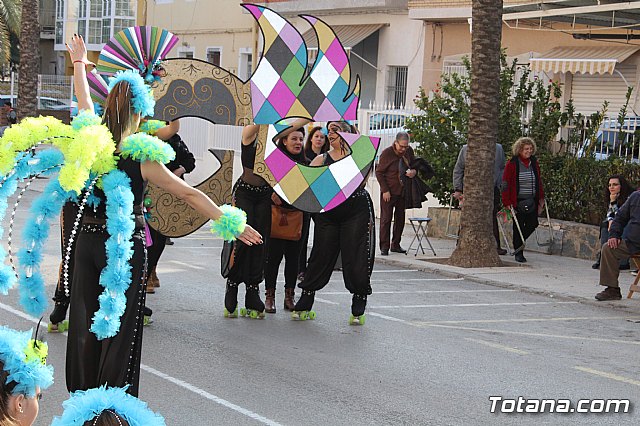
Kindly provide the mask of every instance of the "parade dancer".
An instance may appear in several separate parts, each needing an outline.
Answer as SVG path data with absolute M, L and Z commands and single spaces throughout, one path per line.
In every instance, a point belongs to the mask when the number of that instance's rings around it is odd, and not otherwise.
M 267 239 L 270 234 L 271 226 L 271 195 L 273 191 L 270 185 L 261 177 L 254 174 L 254 170 L 258 133 L 260 129 L 260 125 L 249 125 L 244 127 L 242 134 L 241 159 L 243 170 L 241 177 L 235 183 L 232 196 L 233 205 L 247 212 L 247 223 Z M 247 315 L 253 318 L 264 318 L 265 306 L 259 295 L 259 284 L 263 279 L 267 245 L 248 246 L 241 242 L 235 242 L 233 249 L 230 254 L 231 260 L 226 283 L 224 316 L 233 318 L 238 316 L 237 303 L 238 286 L 242 283 L 246 284 L 245 307 L 239 311 L 241 316 Z M 281 133 L 278 137 L 284 137 L 292 131 L 305 125 L 309 120 L 297 120 L 292 126 Z
M 87 390 L 74 392 L 69 399 L 63 402 L 64 411 L 62 415 L 53 419 L 51 426 L 81 426 L 85 425 L 100 426 L 130 425 L 151 426 L 165 426 L 165 421 L 162 416 L 150 410 L 146 403 L 126 393 L 126 389 L 118 387 L 107 388 L 105 385 L 101 387 Z
M 117 169 L 103 177 L 102 189 L 95 189 L 94 194 L 100 201 L 97 208 L 85 210 L 76 244 L 75 267 L 69 312 L 69 331 L 66 362 L 67 387 L 69 391 L 85 390 L 103 385 L 122 387 L 129 385 L 127 392 L 135 396 L 138 392 L 141 351 L 146 263 L 146 251 L 142 207 L 146 182 L 149 181 L 184 200 L 194 208 L 214 221 L 211 227 L 226 239 L 238 238 L 246 244 L 261 244 L 261 236 L 244 221 L 244 212 L 229 206 L 220 208 L 201 192 L 191 187 L 168 170 L 163 164 L 173 158 L 175 154 L 163 141 L 145 134 L 131 134 L 138 128 L 141 116 L 153 115 L 154 100 L 142 77 L 135 71 L 117 72 L 110 82 L 102 122 L 108 129 L 116 143 Z M 80 114 L 92 114 L 93 110 L 85 68 L 88 63 L 86 47 L 82 37 L 74 36 L 68 48 L 74 68 L 74 82 Z
M 42 396 L 41 392 L 53 384 L 53 367 L 46 364 L 48 349 L 47 344 L 31 338 L 31 332 L 19 332 L 4 326 L 0 326 L 0 425 L 30 426 L 34 423 L 39 411 L 39 401 Z
M 311 311 L 314 302 L 315 292 L 325 287 L 329 281 L 339 253 L 342 255 L 342 269 L 345 286 L 352 295 L 351 315 L 349 319 L 350 324 L 364 324 L 367 296 L 371 294 L 370 277 L 373 266 L 372 238 L 375 232 L 372 220 L 372 205 L 370 196 L 364 188 L 364 183 L 342 204 L 327 212 L 317 214 L 315 218 L 314 241 L 304 281 L 299 284 L 302 294 L 295 306 L 291 318 L 304 320 L 315 318 L 315 312 Z M 331 147 L 330 151 L 312 161 L 311 166 L 329 165 L 349 155 L 349 148 L 338 132 L 351 133 L 351 126 L 345 122 L 330 122 L 327 127 Z

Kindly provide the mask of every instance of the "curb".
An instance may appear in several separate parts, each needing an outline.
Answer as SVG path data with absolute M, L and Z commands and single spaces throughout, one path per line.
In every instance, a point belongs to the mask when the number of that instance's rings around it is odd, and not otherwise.
M 437 264 L 425 265 L 416 265 L 401 261 L 387 258 L 376 257 L 375 261 L 382 264 L 417 270 L 421 272 L 435 273 L 450 278 L 462 278 L 466 280 L 495 287 L 518 290 L 532 294 L 544 296 L 564 301 L 575 301 L 585 305 L 601 307 L 607 307 L 633 314 L 639 315 L 638 306 L 620 305 L 619 303 L 625 301 L 625 296 L 621 301 L 609 302 L 603 302 L 586 298 L 579 296 L 568 295 L 563 293 L 553 292 L 536 288 L 508 283 L 490 279 L 483 278 L 472 275 L 439 268 Z

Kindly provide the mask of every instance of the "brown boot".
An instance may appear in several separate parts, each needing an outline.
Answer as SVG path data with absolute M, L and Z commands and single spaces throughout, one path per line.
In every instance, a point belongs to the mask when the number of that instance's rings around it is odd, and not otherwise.
M 601 301 L 617 300 L 621 300 L 621 292 L 619 287 L 606 287 L 603 291 L 595 295 L 595 299 Z
M 145 288 L 146 293 L 151 294 L 155 293 L 155 289 L 152 281 L 152 277 L 150 275 L 147 279 L 146 283 Z
M 265 308 L 265 312 L 270 313 L 276 313 L 275 300 L 275 289 L 266 289 Z
M 285 289 L 284 308 L 285 309 L 291 311 L 293 311 L 295 306 L 295 289 L 291 288 L 292 289 Z
M 153 285 L 153 287 L 160 287 L 160 284 L 158 276 L 157 276 L 155 268 L 154 269 L 151 274 L 151 281 Z

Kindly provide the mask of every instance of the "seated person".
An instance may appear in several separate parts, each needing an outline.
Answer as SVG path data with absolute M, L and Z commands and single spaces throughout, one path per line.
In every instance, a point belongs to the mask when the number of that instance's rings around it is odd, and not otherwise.
M 600 301 L 617 300 L 621 300 L 621 294 L 618 281 L 620 269 L 619 261 L 640 252 L 640 191 L 636 191 L 631 194 L 627 200 L 618 211 L 613 220 L 609 229 L 609 240 L 602 246 L 601 253 L 600 278 L 600 285 L 605 286 L 604 290 L 596 294 L 595 298 Z M 623 240 L 623 230 L 625 235 Z

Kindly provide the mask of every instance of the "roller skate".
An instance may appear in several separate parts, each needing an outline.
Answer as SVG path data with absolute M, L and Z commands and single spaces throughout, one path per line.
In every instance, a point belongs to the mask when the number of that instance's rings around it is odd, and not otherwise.
M 143 316 L 144 314 L 143 321 L 143 326 L 147 326 L 153 323 L 154 321 L 151 317 L 153 313 L 151 309 L 144 305 L 143 310 Z
M 291 318 L 294 320 L 304 321 L 308 319 L 313 321 L 316 317 L 316 313 L 313 311 L 311 309 L 314 303 L 315 291 L 303 290 L 301 296 L 298 301 L 295 305 L 291 314 Z
M 227 280 L 226 286 L 225 299 L 224 318 L 237 318 L 238 314 L 237 303 L 238 283 L 232 282 L 234 281 Z
M 240 316 L 244 317 L 247 316 L 253 319 L 263 319 L 265 316 L 265 306 L 259 296 L 259 285 L 257 284 L 251 285 L 247 284 L 246 287 L 245 303 L 245 307 L 240 309 Z
M 55 300 L 54 298 L 55 304 L 54 309 L 50 315 L 50 321 L 47 328 L 48 332 L 58 332 L 62 333 L 69 329 L 69 323 L 66 319 L 67 310 L 69 305 L 69 299 L 65 298 L 64 300 Z
M 367 299 L 367 295 L 363 295 L 353 294 L 352 299 L 351 314 L 349 318 L 349 325 L 364 325 L 366 320 L 365 311 Z

